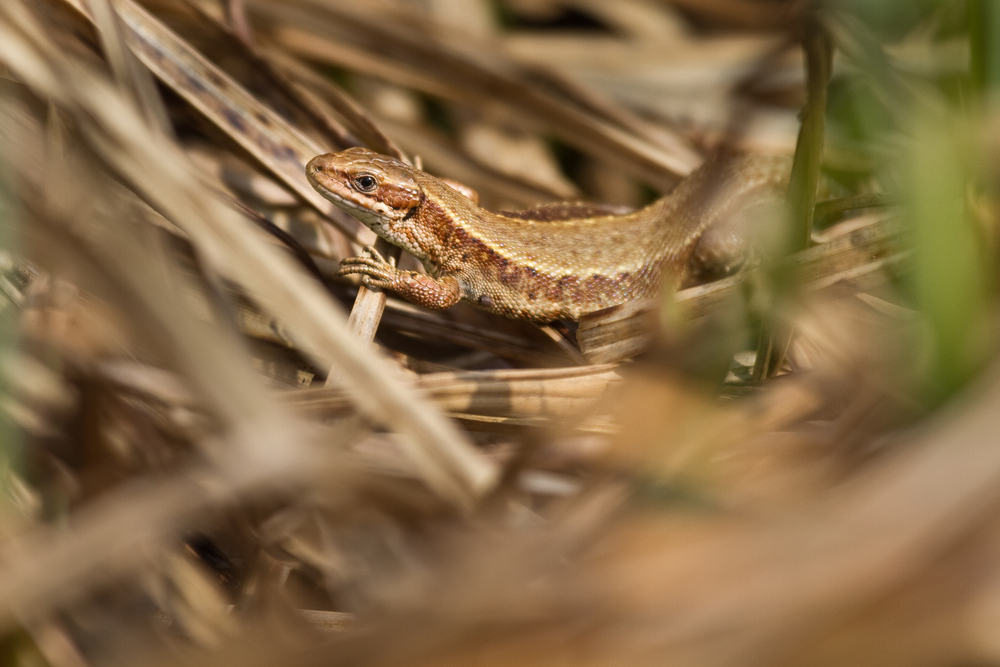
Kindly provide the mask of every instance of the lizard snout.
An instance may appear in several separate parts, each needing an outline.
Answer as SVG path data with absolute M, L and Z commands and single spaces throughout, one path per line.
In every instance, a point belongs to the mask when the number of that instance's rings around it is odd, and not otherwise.
M 325 154 L 313 158 L 306 164 L 306 171 L 307 175 L 312 175 L 325 172 L 329 164 L 331 155 Z

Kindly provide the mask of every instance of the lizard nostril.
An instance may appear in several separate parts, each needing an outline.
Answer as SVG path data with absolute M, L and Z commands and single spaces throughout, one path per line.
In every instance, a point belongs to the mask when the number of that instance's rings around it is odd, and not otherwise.
M 307 163 L 307 172 L 311 174 L 320 174 L 326 172 L 325 167 L 319 160 L 314 160 Z

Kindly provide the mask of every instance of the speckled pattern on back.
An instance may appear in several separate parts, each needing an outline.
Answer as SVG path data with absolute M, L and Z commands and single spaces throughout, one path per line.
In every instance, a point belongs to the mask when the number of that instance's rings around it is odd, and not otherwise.
M 673 192 L 641 210 L 624 214 L 561 218 L 556 207 L 531 219 L 488 212 L 438 179 L 397 161 L 362 148 L 316 157 L 307 168 L 308 179 L 320 193 L 356 217 L 388 241 L 403 248 L 421 260 L 432 277 L 457 280 L 462 298 L 481 308 L 510 317 L 539 320 L 578 319 L 581 315 L 625 302 L 655 296 L 661 288 L 674 289 L 685 281 L 691 254 L 703 232 L 717 222 L 762 199 L 781 195 L 780 186 L 787 181 L 791 161 L 784 157 L 737 155 L 707 164 L 685 179 Z M 369 175 L 379 183 L 370 193 L 358 191 L 359 177 Z M 410 299 L 430 307 L 441 307 L 431 294 Z M 580 211 L 600 212 L 601 208 L 580 206 Z

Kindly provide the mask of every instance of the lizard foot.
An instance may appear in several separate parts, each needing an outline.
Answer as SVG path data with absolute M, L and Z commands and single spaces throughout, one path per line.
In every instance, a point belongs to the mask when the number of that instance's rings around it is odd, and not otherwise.
M 346 258 L 342 260 L 340 269 L 334 277 L 344 277 L 352 275 L 360 275 L 362 284 L 368 288 L 391 289 L 401 277 L 401 274 L 413 273 L 401 271 L 396 268 L 394 261 L 387 260 L 372 245 L 368 245 L 363 248 L 366 255 Z
M 461 288 L 454 277 L 435 278 L 415 271 L 399 270 L 394 263 L 385 259 L 371 245 L 365 248 L 367 256 L 345 258 L 335 277 L 345 277 L 351 275 L 360 275 L 362 284 L 366 287 L 392 291 L 411 302 L 432 309 L 443 309 L 455 304 L 461 297 Z

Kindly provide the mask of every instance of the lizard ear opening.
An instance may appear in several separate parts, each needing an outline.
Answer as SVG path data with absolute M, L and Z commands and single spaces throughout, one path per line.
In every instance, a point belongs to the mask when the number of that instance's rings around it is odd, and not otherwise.
M 448 178 L 441 178 L 440 180 L 450 187 L 471 200 L 474 204 L 478 206 L 480 201 L 480 198 L 477 191 L 462 183 Z

